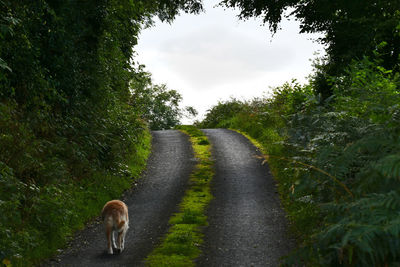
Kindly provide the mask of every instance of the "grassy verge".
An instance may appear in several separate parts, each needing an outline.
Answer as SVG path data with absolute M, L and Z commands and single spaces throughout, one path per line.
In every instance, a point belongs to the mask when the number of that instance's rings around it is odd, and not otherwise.
M 263 147 L 263 145 L 254 138 L 253 138 L 248 134 L 242 131 L 235 129 L 229 128 L 230 130 L 235 131 L 246 137 L 250 142 L 260 150 L 263 155 L 266 155 L 267 153 L 267 151 L 265 147 Z
M 213 161 L 211 160 L 210 145 L 204 134 L 199 130 L 192 126 L 180 126 L 179 129 L 190 136 L 195 155 L 198 160 L 195 170 L 191 175 L 189 183 L 190 187 L 186 192 L 184 197 L 180 205 L 180 211 L 172 216 L 169 222 L 171 226 L 167 234 L 160 245 L 146 258 L 146 262 L 147 266 L 194 266 L 193 260 L 198 257 L 201 251 L 199 247 L 203 241 L 203 235 L 200 228 L 207 225 L 207 218 L 205 214 L 206 209 L 212 197 L 210 190 L 210 182 L 214 174 L 213 167 Z

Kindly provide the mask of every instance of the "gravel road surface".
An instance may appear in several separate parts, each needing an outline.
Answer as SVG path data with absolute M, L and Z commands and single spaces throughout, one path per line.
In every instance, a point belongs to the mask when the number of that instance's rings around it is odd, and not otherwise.
M 69 247 L 56 258 L 46 263 L 47 266 L 82 266 L 86 267 L 95 266 L 143 266 L 143 260 L 151 251 L 168 229 L 168 221 L 172 213 L 177 211 L 177 207 L 183 195 L 190 174 L 193 169 L 195 162 L 190 142 L 187 136 L 178 131 L 170 130 L 153 132 L 153 150 L 148 162 L 148 166 L 143 178 L 139 182 L 137 187 L 132 192 L 128 192 L 123 199 L 129 208 L 130 226 L 126 236 L 125 249 L 121 254 L 111 255 L 106 254 L 106 241 L 103 224 L 98 220 L 79 233 Z
M 255 157 L 261 153 L 243 136 L 233 131 L 222 129 L 204 130 L 213 147 L 212 151 L 215 161 L 216 174 L 214 178 L 212 191 L 214 196 L 208 211 L 209 226 L 205 232 L 205 239 L 202 256 L 197 261 L 198 266 L 231 266 L 279 266 L 279 258 L 287 254 L 295 244 L 287 234 L 287 221 L 281 207 L 275 183 L 267 166 L 261 164 L 262 160 Z

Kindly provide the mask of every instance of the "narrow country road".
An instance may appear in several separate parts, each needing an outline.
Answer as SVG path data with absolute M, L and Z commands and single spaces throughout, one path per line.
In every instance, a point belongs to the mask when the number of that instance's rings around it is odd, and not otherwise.
M 124 200 L 129 207 L 130 225 L 126 238 L 125 249 L 122 254 L 110 255 L 106 254 L 106 240 L 103 225 L 98 221 L 79 233 L 69 248 L 58 257 L 44 264 L 50 266 L 80 266 L 84 267 L 97 266 L 143 266 L 143 260 L 152 250 L 159 240 L 167 231 L 169 217 L 175 212 L 182 197 L 190 174 L 195 164 L 191 145 L 187 136 L 178 131 L 169 130 L 153 132 L 153 146 L 152 153 L 149 159 L 147 170 L 135 190 L 125 195 Z
M 279 266 L 279 258 L 287 254 L 294 245 L 294 241 L 287 236 L 287 222 L 279 200 L 275 183 L 267 167 L 256 156 L 261 153 L 243 136 L 233 131 L 222 129 L 209 129 L 204 131 L 212 144 L 212 153 L 215 160 L 215 175 L 212 186 L 213 199 L 208 210 L 209 226 L 205 228 L 205 239 L 202 247 L 203 253 L 196 261 L 197 266 L 212 267 L 235 266 Z M 186 188 L 188 179 L 196 162 L 187 136 L 178 131 L 153 131 L 153 147 L 146 172 L 135 189 L 127 193 L 123 199 L 129 206 L 130 228 L 126 237 L 125 249 L 123 253 L 109 256 L 106 252 L 106 241 L 103 226 L 99 219 L 77 235 L 68 248 L 57 257 L 46 262 L 44 266 L 144 266 L 143 260 L 152 250 L 166 232 L 170 216 L 175 212 Z
M 212 191 L 214 198 L 210 205 L 208 213 L 209 226 L 205 232 L 205 240 L 203 248 L 203 254 L 197 261 L 198 266 L 220 267 L 225 266 L 279 266 L 279 258 L 287 254 L 294 245 L 294 241 L 287 236 L 287 222 L 283 211 L 281 207 L 275 183 L 272 176 L 269 172 L 268 167 L 261 165 L 262 161 L 254 156 L 261 155 L 254 146 L 243 136 L 233 131 L 222 129 L 204 130 L 213 147 L 212 151 L 215 162 L 216 174 L 214 178 Z

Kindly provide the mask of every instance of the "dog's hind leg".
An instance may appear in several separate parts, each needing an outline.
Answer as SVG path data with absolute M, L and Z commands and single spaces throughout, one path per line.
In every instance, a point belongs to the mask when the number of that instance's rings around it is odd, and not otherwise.
M 108 225 L 106 227 L 107 246 L 108 254 L 113 254 L 113 250 L 112 246 L 113 240 L 111 239 L 115 239 L 113 237 L 113 232 L 112 228 Z

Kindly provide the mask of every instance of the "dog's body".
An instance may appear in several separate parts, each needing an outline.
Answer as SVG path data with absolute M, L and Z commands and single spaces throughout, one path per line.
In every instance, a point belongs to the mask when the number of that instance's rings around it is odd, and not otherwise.
M 125 236 L 127 231 L 129 227 L 129 222 L 128 209 L 125 203 L 121 201 L 117 200 L 112 200 L 107 202 L 103 208 L 102 213 L 102 217 L 105 227 L 107 239 L 107 249 L 109 254 L 113 254 L 113 246 L 118 250 L 116 251 L 122 252 L 124 248 Z M 115 243 L 114 232 L 118 232 L 117 244 Z

